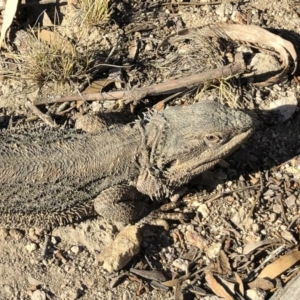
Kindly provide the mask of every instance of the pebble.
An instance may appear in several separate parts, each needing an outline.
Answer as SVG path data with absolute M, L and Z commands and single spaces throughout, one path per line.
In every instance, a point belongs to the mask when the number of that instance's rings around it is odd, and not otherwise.
M 290 195 L 289 197 L 285 199 L 285 202 L 288 208 L 289 208 L 295 205 L 296 201 L 297 200 L 295 195 Z
M 254 300 L 262 300 L 266 299 L 266 295 L 267 295 L 265 291 L 258 289 L 248 289 L 246 292 L 247 299 Z
M 208 258 L 212 259 L 218 256 L 219 253 L 222 247 L 222 245 L 219 241 L 218 243 L 214 243 L 210 246 L 206 252 L 206 254 L 208 257 Z
M 37 244 L 33 243 L 28 243 L 26 246 L 27 251 L 30 253 L 36 250 L 37 248 Z
M 58 239 L 54 236 L 52 236 L 51 239 L 51 243 L 54 245 L 58 244 Z
M 281 212 L 282 214 L 282 209 L 281 205 L 277 204 L 274 204 L 272 208 L 274 213 L 280 214 Z
M 71 252 L 75 253 L 73 254 L 77 254 L 81 251 L 80 250 L 79 246 L 72 246 L 70 250 L 71 250 Z
M 177 258 L 179 259 L 175 259 L 172 264 L 175 267 L 184 271 L 186 271 L 188 267 L 189 263 L 189 261 L 187 260 L 183 260 L 185 259 Z
M 31 300 L 46 300 L 46 293 L 44 291 L 40 290 L 37 290 L 33 292 L 31 296 Z
M 200 212 L 203 218 L 207 218 L 209 215 L 209 210 L 206 204 L 202 204 L 198 207 L 197 211 Z

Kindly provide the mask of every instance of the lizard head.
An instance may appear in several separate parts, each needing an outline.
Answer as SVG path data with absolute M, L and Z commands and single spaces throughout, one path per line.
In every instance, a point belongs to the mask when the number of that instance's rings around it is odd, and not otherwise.
M 193 177 L 210 168 L 237 149 L 242 143 L 250 137 L 254 130 L 254 119 L 247 114 L 243 112 L 225 107 L 215 102 L 209 101 L 203 101 L 189 106 L 175 107 L 167 109 L 160 114 L 164 121 L 163 132 L 157 146 L 156 165 L 162 172 L 167 181 L 170 186 L 178 186 L 189 181 Z

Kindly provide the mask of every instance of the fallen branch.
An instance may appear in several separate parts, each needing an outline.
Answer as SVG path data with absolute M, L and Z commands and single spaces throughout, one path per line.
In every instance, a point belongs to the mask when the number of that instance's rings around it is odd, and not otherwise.
M 123 100 L 125 104 L 138 102 L 142 99 L 148 96 L 153 96 L 165 94 L 170 94 L 190 89 L 206 81 L 237 75 L 245 71 L 246 67 L 245 63 L 242 57 L 242 53 L 238 53 L 236 56 L 236 61 L 232 64 L 224 66 L 224 67 L 206 71 L 201 73 L 194 74 L 185 78 L 175 79 L 171 79 L 163 83 L 143 87 L 133 90 L 108 92 L 77 95 L 68 96 L 57 99 L 38 99 L 33 103 L 36 105 L 76 101 L 80 100 L 89 101 L 106 101 Z

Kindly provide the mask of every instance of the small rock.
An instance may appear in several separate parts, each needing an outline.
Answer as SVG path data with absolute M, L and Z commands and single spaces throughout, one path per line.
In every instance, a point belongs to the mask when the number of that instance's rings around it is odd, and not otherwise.
M 295 205 L 296 201 L 297 200 L 295 195 L 291 194 L 293 195 L 290 195 L 287 199 L 286 197 L 285 202 L 288 208 L 289 208 Z
M 274 204 L 272 208 L 273 208 L 273 212 L 278 214 L 282 213 L 282 209 L 281 205 L 277 204 Z
M 116 271 L 122 268 L 127 265 L 127 263 L 140 251 L 141 238 L 140 227 L 132 225 L 128 225 L 117 235 L 115 239 L 111 244 L 101 251 L 101 253 L 97 257 L 98 262 L 103 262 L 103 268 L 110 272 Z
M 194 225 L 190 224 L 189 223 L 186 227 L 186 231 L 194 231 Z
M 30 253 L 36 250 L 37 249 L 37 245 L 34 243 L 30 243 L 26 245 L 26 248 L 29 253 Z
M 222 247 L 222 245 L 219 241 L 219 243 L 214 243 L 210 246 L 206 252 L 207 257 L 211 259 L 213 259 L 217 257 Z
M 74 300 L 78 299 L 78 294 L 76 290 L 73 290 L 67 289 L 65 290 L 64 290 L 60 297 L 61 300 Z
M 266 299 L 266 297 L 267 293 L 265 291 L 258 289 L 248 289 L 246 292 L 247 299 L 254 300 L 262 300 Z
M 33 292 L 31 296 L 31 300 L 46 300 L 46 293 L 44 291 L 40 290 L 37 290 Z
M 51 237 L 51 242 L 54 246 L 55 245 L 59 242 L 57 238 L 58 237 L 52 236 Z
M 274 195 L 274 191 L 270 189 L 268 189 L 263 195 L 264 197 L 269 196 L 273 196 Z
M 10 229 L 9 231 L 9 235 L 13 237 L 16 241 L 19 241 L 22 237 L 23 239 L 24 233 L 19 230 L 15 229 Z
M 174 260 L 172 264 L 175 267 L 184 271 L 186 271 L 188 267 L 189 263 L 189 261 L 188 260 L 184 260 L 184 259 L 179 258 L 175 260 Z
M 80 250 L 79 246 L 72 246 L 70 250 L 71 250 L 71 252 L 75 253 L 73 254 L 77 254 L 81 251 Z
M 198 207 L 197 211 L 200 212 L 203 217 L 203 218 L 207 218 L 209 215 L 209 210 L 206 204 L 202 204 Z
M 280 70 L 281 66 L 279 62 L 275 57 L 265 53 L 254 53 L 252 57 L 250 64 L 251 67 L 255 74 L 254 76 L 254 80 L 258 80 L 260 81 L 265 79 L 269 77 L 266 76 L 271 72 L 275 72 Z

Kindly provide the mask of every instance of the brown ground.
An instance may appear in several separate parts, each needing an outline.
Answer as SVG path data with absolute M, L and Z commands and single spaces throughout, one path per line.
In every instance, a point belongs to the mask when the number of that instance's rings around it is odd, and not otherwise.
M 281 254 L 297 247 L 299 242 L 299 228 L 297 219 L 300 203 L 300 161 L 298 157 L 300 149 L 300 116 L 298 111 L 284 123 L 265 110 L 272 101 L 286 97 L 288 91 L 298 96 L 299 86 L 295 78 L 290 77 L 287 82 L 266 88 L 246 87 L 244 107 L 249 109 L 255 107 L 260 124 L 254 136 L 240 149 L 227 159 L 227 163 L 196 179 L 189 186 L 189 193 L 184 199 L 189 209 L 196 213 L 189 224 L 172 223 L 170 232 L 159 229 L 151 229 L 143 240 L 142 249 L 125 270 L 109 275 L 94 259 L 104 246 L 112 241 L 118 228 L 99 219 L 89 220 L 75 225 L 57 228 L 51 234 L 47 250 L 43 250 L 44 236 L 33 230 L 24 234 L 14 230 L 2 230 L 0 234 L 0 299 L 175 299 L 190 299 L 217 299 L 201 273 L 193 274 L 198 270 L 207 266 L 227 280 L 236 281 L 235 272 L 246 282 L 250 272 L 260 265 L 272 251 L 283 245 L 285 249 Z M 258 0 L 244 3 L 225 3 L 214 5 L 182 5 L 175 7 L 137 1 L 113 1 L 113 14 L 107 25 L 95 29 L 85 36 L 83 44 L 88 44 L 90 49 L 99 49 L 99 57 L 107 57 L 115 45 L 115 49 L 107 63 L 121 65 L 134 64 L 133 68 L 125 71 L 122 86 L 128 89 L 160 82 L 175 75 L 157 71 L 154 66 L 157 58 L 154 52 L 157 46 L 165 37 L 179 29 L 199 26 L 219 22 L 247 22 L 268 28 L 294 42 L 297 49 L 300 20 L 300 4 L 295 1 L 274 1 Z M 4 76 L 0 82 L 0 127 L 7 127 L 10 117 L 21 121 L 32 115 L 24 106 L 26 98 L 35 99 L 38 89 L 31 82 Z M 129 273 L 130 268 L 161 271 L 168 280 L 185 275 L 188 267 L 190 275 L 175 287 L 165 290 L 153 287 L 151 280 Z M 18 12 L 19 25 L 14 24 L 9 37 L 15 41 L 17 51 L 21 51 L 19 34 L 27 19 L 31 24 L 45 7 L 34 7 Z M 59 124 L 68 121 L 72 127 L 77 112 L 98 111 L 103 108 L 98 102 L 67 104 L 62 110 L 74 107 L 62 117 L 56 117 Z M 67 20 L 73 15 L 68 6 L 60 6 L 59 14 L 64 26 L 60 30 L 68 37 L 78 34 L 78 25 Z M 57 85 L 50 82 L 40 91 L 43 96 L 75 94 L 77 89 L 71 84 Z M 259 286 L 260 290 L 251 290 L 246 299 L 267 299 L 278 282 L 272 280 Z M 268 246 L 261 244 L 251 253 L 245 255 L 245 248 L 261 241 L 269 241 Z M 152 105 L 160 100 L 153 97 L 143 102 L 136 110 Z M 282 282 L 296 269 L 298 265 L 276 278 Z M 109 69 L 105 69 L 99 77 L 105 82 Z M 53 5 L 47 5 L 48 16 L 53 16 Z M 104 110 L 112 110 L 111 104 L 105 103 Z M 138 58 L 134 58 L 136 47 L 140 47 Z M 262 290 L 261 298 L 255 298 L 250 293 L 258 294 Z M 44 109 L 57 112 L 57 106 Z M 189 100 L 190 95 L 184 95 L 183 100 Z M 10 66 L 17 73 L 22 71 Z M 222 196 L 212 200 L 220 192 Z M 245 290 L 251 289 L 245 282 Z M 80 86 L 83 81 L 74 83 Z M 274 285 L 266 288 L 267 283 Z

